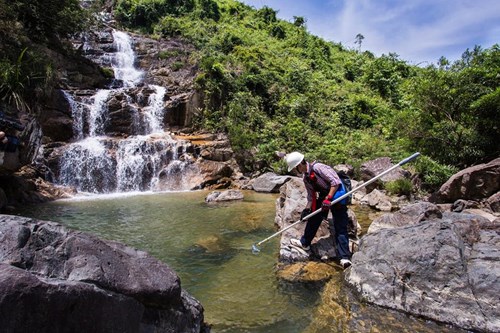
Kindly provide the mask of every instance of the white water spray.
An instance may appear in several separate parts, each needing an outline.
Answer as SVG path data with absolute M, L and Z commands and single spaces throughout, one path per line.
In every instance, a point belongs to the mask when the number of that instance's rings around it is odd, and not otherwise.
M 77 140 L 81 140 L 84 136 L 83 132 L 84 116 L 84 106 L 79 103 L 75 101 L 72 95 L 65 91 L 62 91 L 66 99 L 67 100 L 72 111 L 73 125 L 72 127 L 74 136 Z
M 166 92 L 166 88 L 154 85 L 150 86 L 156 91 L 150 95 L 148 101 L 149 106 L 145 108 L 145 120 L 147 123 L 147 134 L 162 132 L 163 128 L 164 106 L 164 100 Z
M 89 136 L 93 137 L 104 134 L 104 126 L 106 118 L 107 108 L 106 102 L 108 98 L 111 91 L 109 90 L 99 90 L 93 97 L 93 103 L 89 107 Z
M 143 72 L 135 68 L 135 55 L 132 46 L 131 38 L 124 32 L 113 30 L 114 43 L 117 50 L 114 58 L 115 60 L 112 64 L 116 79 L 122 80 L 125 87 L 134 87 L 143 79 Z
M 114 44 L 117 52 L 103 56 L 110 58 L 117 79 L 123 82 L 124 88 L 98 90 L 92 97 L 80 97 L 77 102 L 74 97 L 67 93 L 65 95 L 72 109 L 74 135 L 77 142 L 67 146 L 61 157 L 58 182 L 64 185 L 74 186 L 80 191 L 92 193 L 103 193 L 149 191 L 160 189 L 160 174 L 164 183 L 161 189 L 170 188 L 174 190 L 190 190 L 190 185 L 184 173 L 188 168 L 188 162 L 179 159 L 186 151 L 185 143 L 176 141 L 164 132 L 163 125 L 166 88 L 155 85 L 146 86 L 146 89 L 135 89 L 142 79 L 143 73 L 134 67 L 135 58 L 130 37 L 123 32 L 113 31 Z M 126 105 L 131 128 L 129 133 L 135 133 L 126 138 L 106 136 L 106 122 L 109 118 L 108 102 L 112 98 L 117 99 L 122 105 Z M 144 97 L 133 95 L 145 93 L 148 98 L 147 105 L 143 107 Z
M 69 186 L 74 186 L 81 191 L 93 193 L 108 193 L 114 191 L 115 185 L 115 181 L 113 176 L 114 162 L 112 157 L 101 141 L 101 138 L 94 137 L 90 137 L 76 143 L 70 145 L 64 152 L 60 162 L 60 169 L 59 182 L 64 185 Z

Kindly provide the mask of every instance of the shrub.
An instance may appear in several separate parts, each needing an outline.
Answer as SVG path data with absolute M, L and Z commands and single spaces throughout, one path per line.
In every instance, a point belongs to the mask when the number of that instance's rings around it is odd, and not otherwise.
M 163 50 L 158 53 L 158 58 L 164 60 L 180 55 L 182 52 L 178 50 Z
M 176 61 L 171 65 L 171 69 L 174 71 L 177 71 L 182 68 L 184 67 L 184 62 L 180 61 Z
M 163 17 L 168 15 L 177 16 L 190 12 L 195 8 L 194 0 L 123 0 L 118 0 L 115 11 L 115 17 L 122 23 L 128 26 L 135 27 L 142 27 L 149 29 Z
M 406 178 L 401 178 L 394 181 L 389 182 L 385 184 L 385 189 L 390 193 L 394 195 L 404 195 L 409 196 L 413 190 L 413 186 L 412 181 Z
M 101 67 L 101 71 L 106 78 L 114 78 L 115 76 L 113 68 L 109 67 Z
M 158 25 L 155 26 L 154 32 L 162 36 L 163 37 L 175 37 L 181 35 L 182 31 L 182 27 L 180 23 L 175 17 L 169 16 L 165 16 Z
M 415 163 L 415 167 L 418 173 L 420 174 L 423 181 L 422 187 L 427 190 L 434 191 L 438 189 L 443 184 L 455 173 L 459 170 L 457 168 L 452 166 L 439 164 L 439 163 L 426 156 L 420 156 Z

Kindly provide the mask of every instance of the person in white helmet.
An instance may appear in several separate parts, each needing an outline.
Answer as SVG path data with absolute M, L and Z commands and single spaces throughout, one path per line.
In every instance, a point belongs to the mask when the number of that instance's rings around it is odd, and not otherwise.
M 327 165 L 317 162 L 310 163 L 306 161 L 303 154 L 295 151 L 284 156 L 286 162 L 288 166 L 288 172 L 294 171 L 302 176 L 307 192 L 307 203 L 305 208 L 301 214 L 301 219 L 308 215 L 314 211 L 321 208 L 322 212 L 308 219 L 303 236 L 299 239 L 290 239 L 291 244 L 308 251 L 312 241 L 323 219 L 326 219 L 329 211 L 332 211 L 333 221 L 333 228 L 335 235 L 337 256 L 339 257 L 341 265 L 346 268 L 352 264 L 350 260 L 352 255 L 349 249 L 348 228 L 349 221 L 347 212 L 346 199 L 344 199 L 334 205 L 330 205 L 332 201 L 346 193 L 344 186 L 334 169 Z

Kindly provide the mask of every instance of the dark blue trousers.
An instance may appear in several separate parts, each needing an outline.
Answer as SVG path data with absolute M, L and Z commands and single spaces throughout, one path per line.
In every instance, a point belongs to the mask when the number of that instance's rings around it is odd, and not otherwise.
M 334 231 L 336 244 L 337 255 L 339 259 L 350 259 L 352 254 L 349 249 L 348 226 L 349 221 L 347 211 L 347 205 L 336 204 L 330 207 L 333 217 L 333 229 L 331 224 L 329 230 Z M 304 246 L 310 246 L 311 243 L 323 219 L 327 218 L 327 212 L 322 212 L 308 219 L 303 236 L 302 235 L 301 241 Z

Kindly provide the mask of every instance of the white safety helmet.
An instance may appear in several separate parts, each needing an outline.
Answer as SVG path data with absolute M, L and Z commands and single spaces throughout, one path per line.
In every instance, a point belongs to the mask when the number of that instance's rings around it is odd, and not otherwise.
M 285 157 L 285 160 L 288 166 L 288 172 L 289 172 L 294 168 L 301 163 L 304 158 L 304 155 L 298 152 L 293 152 L 289 154 L 288 153 Z

